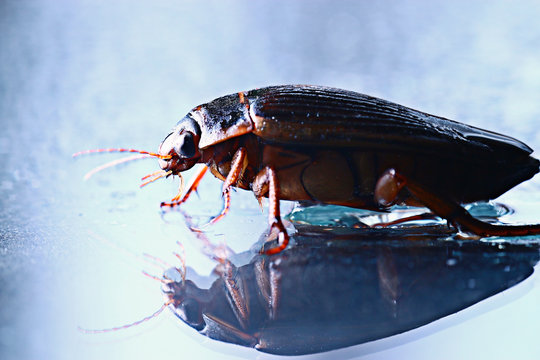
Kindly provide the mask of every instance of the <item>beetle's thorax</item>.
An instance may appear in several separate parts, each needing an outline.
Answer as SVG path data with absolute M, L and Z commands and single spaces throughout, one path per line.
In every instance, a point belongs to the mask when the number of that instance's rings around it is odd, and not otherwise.
M 247 152 L 248 162 L 247 166 L 238 182 L 235 186 L 244 189 L 251 189 L 251 185 L 257 173 L 261 170 L 263 166 L 261 154 L 263 145 L 257 137 L 252 134 L 248 134 L 225 141 L 203 150 L 202 154 L 201 162 L 206 163 L 213 175 L 220 180 L 224 181 L 228 175 L 231 168 L 231 163 L 234 155 L 238 149 L 242 147 L 250 150 Z
M 205 326 L 202 315 L 206 310 L 208 301 L 212 298 L 209 294 L 209 290 L 202 289 L 198 288 L 196 284 L 190 280 L 186 280 L 185 282 L 176 282 L 166 285 L 163 291 L 168 299 L 173 301 L 172 303 L 176 315 L 190 326 L 199 329 Z
M 214 146 L 219 143 L 228 141 L 236 137 L 252 132 L 253 128 L 253 123 L 249 114 L 249 102 L 244 97 L 237 94 L 232 94 L 214 100 L 206 104 L 198 106 L 191 111 L 189 115 L 200 127 L 200 139 L 199 148 L 203 149 Z

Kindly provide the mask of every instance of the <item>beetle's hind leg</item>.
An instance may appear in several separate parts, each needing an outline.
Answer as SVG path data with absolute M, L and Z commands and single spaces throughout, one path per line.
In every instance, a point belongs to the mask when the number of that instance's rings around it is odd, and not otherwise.
M 274 228 L 278 230 L 278 244 L 277 246 L 264 251 L 265 254 L 270 255 L 278 253 L 287 247 L 289 241 L 289 237 L 280 216 L 279 197 L 279 184 L 276 172 L 272 167 L 267 166 L 258 173 L 253 182 L 253 192 L 259 201 L 260 201 L 263 196 L 268 195 L 269 203 L 269 216 L 270 230 L 271 232 Z
M 371 227 L 388 227 L 396 225 L 402 224 L 413 221 L 426 220 L 440 220 L 440 218 L 435 214 L 430 212 L 426 212 L 426 213 L 419 214 L 405 217 L 396 219 L 396 220 L 385 222 L 376 223 L 371 225 Z
M 484 222 L 475 218 L 457 202 L 443 195 L 429 189 L 425 186 L 407 177 L 394 169 L 389 169 L 380 177 L 376 185 L 375 192 L 375 201 L 382 206 L 390 206 L 398 196 L 402 189 L 405 188 L 417 199 L 431 210 L 437 215 L 445 219 L 457 228 L 461 230 L 481 236 L 517 236 L 536 235 L 540 234 L 540 224 L 530 225 L 497 225 Z

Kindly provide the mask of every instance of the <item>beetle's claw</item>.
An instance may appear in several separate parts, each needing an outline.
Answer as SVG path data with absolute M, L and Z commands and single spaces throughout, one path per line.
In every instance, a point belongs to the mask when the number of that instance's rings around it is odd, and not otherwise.
M 262 212 L 264 212 L 263 201 L 263 197 L 261 196 L 256 198 L 258 199 L 257 200 L 259 204 L 261 211 Z
M 169 202 L 161 202 L 160 207 L 163 211 L 165 207 L 170 209 L 175 208 L 182 204 L 184 202 L 182 201 L 173 201 Z
M 261 248 L 261 253 L 267 255 L 271 255 L 279 253 L 287 247 L 289 243 L 289 236 L 283 224 L 280 219 L 276 219 L 271 225 L 269 234 L 272 234 L 273 229 L 275 228 L 279 231 L 278 236 L 278 246 L 265 250 Z

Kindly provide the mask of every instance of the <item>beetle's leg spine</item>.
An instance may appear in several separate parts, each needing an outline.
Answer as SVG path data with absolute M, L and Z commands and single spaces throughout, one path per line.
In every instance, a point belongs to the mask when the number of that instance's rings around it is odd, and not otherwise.
M 231 187 L 238 183 L 239 180 L 242 176 L 248 164 L 247 161 L 247 153 L 246 148 L 240 147 L 235 153 L 232 159 L 231 168 L 224 182 L 223 187 L 223 193 L 230 190 Z

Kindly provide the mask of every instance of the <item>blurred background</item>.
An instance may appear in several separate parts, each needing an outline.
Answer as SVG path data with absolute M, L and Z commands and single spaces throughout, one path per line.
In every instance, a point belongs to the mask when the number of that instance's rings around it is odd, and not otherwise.
M 540 5 L 535 1 L 285 1 L 94 1 L 2 0 L 0 10 L 0 359 L 214 358 L 267 358 L 253 350 L 212 342 L 195 333 L 166 310 L 159 318 L 131 329 L 99 335 L 82 334 L 77 327 L 96 329 L 123 325 L 152 314 L 163 302 L 159 283 L 140 274 L 143 268 L 159 277 L 161 270 L 148 265 L 141 254 L 148 253 L 175 263 L 176 240 L 185 243 L 188 265 L 196 264 L 200 273 L 208 274 L 215 264 L 198 254 L 189 233 L 178 219 L 160 216 L 159 203 L 174 196 L 178 183 L 169 179 L 138 190 L 140 177 L 158 169 L 156 161 L 146 160 L 98 174 L 86 183 L 81 179 L 87 170 L 119 156 L 108 155 L 71 159 L 72 152 L 99 147 L 129 147 L 155 151 L 171 127 L 193 107 L 229 93 L 276 84 L 312 84 L 332 86 L 370 94 L 420 110 L 517 137 L 535 149 L 540 149 Z M 540 357 L 537 337 L 540 330 L 540 280 L 537 273 L 521 284 L 457 314 L 405 334 L 312 358 L 468 358 L 487 359 L 510 358 L 531 359 Z M 246 250 L 266 229 L 266 221 L 251 193 L 236 192 L 230 216 L 209 231 L 215 239 L 222 239 L 237 251 Z M 503 195 L 500 201 L 516 209 L 509 221 L 540 222 L 540 176 Z M 188 204 L 190 213 L 208 216 L 220 211 L 220 182 L 208 175 L 196 197 Z

